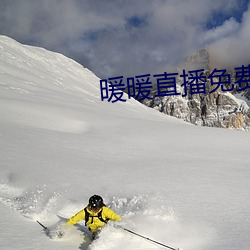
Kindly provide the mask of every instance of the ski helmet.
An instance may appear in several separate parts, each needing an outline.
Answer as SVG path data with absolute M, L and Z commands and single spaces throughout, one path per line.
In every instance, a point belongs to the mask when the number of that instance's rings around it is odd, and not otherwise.
M 94 195 L 90 197 L 89 201 L 89 205 L 91 209 L 96 210 L 97 210 L 103 207 L 104 204 L 103 201 L 102 197 L 98 195 Z

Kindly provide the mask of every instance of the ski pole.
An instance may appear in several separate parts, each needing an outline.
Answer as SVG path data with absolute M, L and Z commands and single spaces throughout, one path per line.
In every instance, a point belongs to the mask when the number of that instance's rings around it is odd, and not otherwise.
M 42 223 L 37 220 L 37 223 L 43 227 L 45 229 L 43 230 L 48 230 L 48 228 L 42 224 Z
M 174 248 L 166 245 L 162 243 L 156 241 L 144 236 L 130 230 L 125 228 L 121 228 L 124 230 L 130 233 L 145 239 L 152 242 L 167 248 L 173 250 L 181 250 L 178 248 Z

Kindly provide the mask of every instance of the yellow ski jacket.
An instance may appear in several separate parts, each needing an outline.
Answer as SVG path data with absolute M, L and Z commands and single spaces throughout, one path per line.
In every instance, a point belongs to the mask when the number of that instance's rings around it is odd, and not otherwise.
M 103 222 L 109 220 L 121 222 L 121 217 L 112 210 L 109 208 L 105 206 L 103 206 L 99 211 L 95 212 L 91 211 L 88 207 L 85 208 L 89 214 L 89 216 L 88 221 L 85 221 L 86 224 L 92 233 L 95 233 L 107 223 Z M 73 216 L 67 221 L 67 224 L 69 224 L 73 225 L 80 221 L 81 220 L 85 220 L 85 210 L 83 209 Z M 100 220 L 98 217 L 98 213 L 99 215 L 101 210 L 101 218 L 104 220 L 104 221 Z

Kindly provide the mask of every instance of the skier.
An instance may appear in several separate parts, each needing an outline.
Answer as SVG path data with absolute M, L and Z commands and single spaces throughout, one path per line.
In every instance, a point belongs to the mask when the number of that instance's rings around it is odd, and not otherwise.
M 106 223 L 110 220 L 119 222 L 121 221 L 121 217 L 112 210 L 110 208 L 106 207 L 101 196 L 97 195 L 94 195 L 89 198 L 89 203 L 86 207 L 70 218 L 67 222 L 67 224 L 71 225 L 75 224 L 81 220 L 85 220 L 85 224 L 89 229 L 92 233 L 92 238 L 94 239 L 97 235 L 101 228 L 105 226 Z

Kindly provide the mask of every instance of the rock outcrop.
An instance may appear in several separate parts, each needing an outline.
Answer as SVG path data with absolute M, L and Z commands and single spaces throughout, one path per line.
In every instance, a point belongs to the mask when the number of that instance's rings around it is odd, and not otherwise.
M 206 93 L 190 94 L 190 89 L 187 88 L 187 95 L 184 97 L 180 95 L 158 97 L 152 96 L 154 100 L 144 100 L 143 103 L 168 115 L 173 116 L 194 124 L 203 126 L 216 127 L 229 128 L 247 130 L 250 128 L 250 109 L 247 102 L 234 96 L 235 90 L 223 92 L 220 87 L 214 91 L 213 91 L 215 87 L 211 85 L 211 81 L 207 78 L 205 83 Z M 181 69 L 176 70 L 180 73 L 182 69 L 185 69 L 186 71 L 204 69 L 205 75 L 209 76 L 213 69 L 210 68 L 209 54 L 207 50 L 203 49 L 186 60 Z M 183 93 L 184 90 L 182 86 L 183 80 L 180 76 L 177 80 L 177 88 L 179 93 Z M 250 97 L 250 89 L 248 88 L 245 92 L 240 94 L 245 98 Z M 230 72 L 233 76 L 235 72 Z

